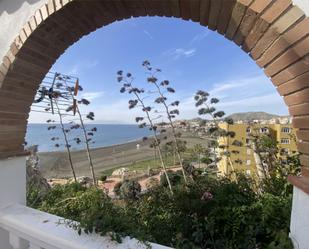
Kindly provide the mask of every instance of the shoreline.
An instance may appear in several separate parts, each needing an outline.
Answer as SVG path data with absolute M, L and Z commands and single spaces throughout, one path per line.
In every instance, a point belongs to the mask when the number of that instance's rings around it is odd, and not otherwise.
M 139 129 L 136 124 L 86 124 L 86 126 L 89 125 L 89 128 L 97 127 L 97 131 L 94 135 L 93 140 L 95 143 L 90 146 L 93 149 L 118 145 L 137 141 L 142 140 L 142 138 L 146 136 L 150 138 L 152 136 L 152 132 L 147 129 Z M 35 124 L 33 123 L 29 125 L 26 136 L 27 146 L 34 146 L 38 145 L 38 153 L 57 152 L 61 152 L 66 150 L 63 142 L 63 137 L 60 131 L 53 131 L 47 134 L 43 133 L 44 127 L 48 127 L 50 124 Z M 72 151 L 81 151 L 86 148 L 82 144 L 77 144 L 73 141 L 73 137 L 80 137 L 80 133 L 73 131 L 70 142 Z M 61 145 L 60 148 L 56 148 L 54 145 L 57 141 L 49 141 L 53 137 L 59 137 Z M 115 132 L 116 136 L 111 135 Z M 41 136 L 36 136 L 39 134 Z M 55 125 L 59 125 L 58 123 Z
M 93 147 L 90 146 L 90 149 L 91 151 L 94 150 L 106 148 L 112 147 L 119 146 L 136 142 L 140 141 L 143 142 L 142 138 L 144 137 L 140 137 L 138 138 L 126 141 L 122 143 L 117 143 L 103 146 Z M 66 153 L 66 151 L 64 148 L 63 150 L 49 151 L 38 151 L 38 154 L 55 153 Z M 86 150 L 87 149 L 77 149 L 71 148 L 71 152 L 82 152 Z M 148 136 L 148 139 L 150 139 L 154 136 Z M 36 146 L 34 145 L 28 145 L 31 146 Z
M 90 150 L 93 161 L 95 171 L 97 176 L 101 175 L 103 171 L 121 167 L 128 167 L 135 162 L 147 160 L 154 158 L 154 149 L 149 146 L 152 141 L 150 138 L 145 141 L 141 139 L 119 144 L 102 147 L 93 148 Z M 66 151 L 54 151 L 50 152 L 38 152 L 39 162 L 38 166 L 42 174 L 46 178 L 63 178 L 72 176 L 71 170 Z M 73 164 L 77 176 L 90 176 L 89 164 L 86 152 L 85 150 L 75 150 L 71 152 Z M 197 143 L 202 143 L 206 141 L 200 138 L 192 137 L 189 133 L 181 139 L 187 141 L 189 147 Z M 167 133 L 168 138 L 166 142 L 171 140 Z M 135 145 L 139 144 L 139 150 Z
M 153 148 L 150 148 L 151 138 L 144 141 L 140 139 L 136 139 L 136 140 L 124 143 L 95 148 L 91 148 L 90 150 L 95 170 L 97 175 L 100 175 L 100 172 L 113 168 L 117 168 L 123 165 L 130 165 L 131 163 L 152 158 L 154 154 Z M 38 152 L 37 154 L 39 158 L 39 168 L 44 177 L 48 178 L 57 177 L 62 178 L 71 176 L 71 171 L 66 151 L 54 151 L 50 152 Z M 86 150 L 75 150 L 71 152 L 73 163 L 77 176 L 90 176 L 89 165 Z M 135 146 L 138 144 L 140 145 L 139 149 Z

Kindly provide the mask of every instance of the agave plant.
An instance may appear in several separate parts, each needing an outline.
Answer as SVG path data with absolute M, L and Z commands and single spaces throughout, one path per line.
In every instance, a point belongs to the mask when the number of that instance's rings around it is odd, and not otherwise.
M 135 120 L 140 128 L 148 127 L 152 131 L 154 140 L 152 145 L 158 153 L 162 168 L 167 180 L 169 188 L 173 195 L 173 192 L 169 177 L 167 173 L 166 165 L 163 159 L 163 155 L 162 150 L 160 146 L 161 142 L 158 132 L 157 127 L 154 123 L 154 120 L 158 117 L 153 117 L 154 111 L 153 107 L 147 105 L 144 101 L 143 95 L 146 91 L 133 85 L 134 78 L 131 73 L 123 74 L 125 73 L 121 70 L 117 72 L 117 78 L 118 82 L 122 84 L 120 91 L 122 93 L 127 93 L 133 95 L 134 97 L 133 99 L 129 100 L 128 105 L 128 109 L 140 108 L 144 116 L 139 116 L 135 118 Z
M 149 76 L 147 79 L 148 83 L 149 83 L 155 87 L 155 93 L 159 96 L 155 99 L 155 103 L 162 105 L 164 109 L 166 117 L 168 121 L 168 124 L 171 129 L 173 142 L 174 142 L 175 150 L 183 175 L 185 183 L 187 183 L 187 179 L 185 171 L 183 165 L 183 160 L 178 145 L 179 137 L 182 135 L 177 132 L 175 127 L 173 121 L 180 113 L 178 107 L 180 102 L 179 99 L 169 104 L 167 94 L 172 94 L 176 92 L 175 89 L 170 86 L 170 81 L 166 80 L 159 82 L 157 74 L 163 71 L 160 69 L 153 69 L 149 61 L 144 61 L 142 65 L 145 68 L 146 72 Z

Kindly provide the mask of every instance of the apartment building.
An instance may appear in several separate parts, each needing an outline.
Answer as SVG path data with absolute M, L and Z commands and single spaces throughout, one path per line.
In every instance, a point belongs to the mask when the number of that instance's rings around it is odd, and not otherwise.
M 294 154 L 297 152 L 296 139 L 296 134 L 291 125 L 291 124 L 260 124 L 255 123 L 251 124 L 241 123 L 236 123 L 231 125 L 226 123 L 220 123 L 218 126 L 228 132 L 232 132 L 236 135 L 233 137 L 220 137 L 218 140 L 219 146 L 218 153 L 221 158 L 218 164 L 218 168 L 219 174 L 224 175 L 234 171 L 240 171 L 253 176 L 257 176 L 256 159 L 253 152 L 254 146 L 252 142 L 254 137 L 267 135 L 277 141 L 278 150 L 277 157 L 281 159 L 284 164 L 288 155 Z M 262 161 L 261 163 L 266 163 Z

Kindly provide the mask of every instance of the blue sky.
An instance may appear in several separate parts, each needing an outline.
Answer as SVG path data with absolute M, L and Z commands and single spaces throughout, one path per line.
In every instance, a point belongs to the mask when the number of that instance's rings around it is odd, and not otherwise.
M 129 111 L 127 107 L 128 96 L 119 93 L 119 86 L 116 80 L 116 72 L 120 69 L 131 72 L 134 76 L 137 85 L 146 87 L 145 74 L 141 64 L 143 60 L 148 59 L 154 66 L 163 69 L 162 78 L 170 80 L 171 84 L 176 90 L 175 98 L 181 100 L 180 111 L 180 118 L 193 118 L 198 116 L 193 100 L 194 93 L 200 89 L 207 91 L 219 98 L 221 102 L 218 108 L 223 110 L 228 114 L 235 112 L 256 111 L 265 111 L 270 113 L 287 115 L 287 109 L 283 101 L 269 80 L 258 67 L 253 60 L 232 42 L 222 36 L 195 23 L 172 18 L 148 17 L 146 18 L 136 18 L 113 23 L 96 31 L 81 39 L 67 50 L 57 61 L 51 70 L 79 77 L 84 89 L 83 96 L 91 100 L 91 109 L 96 112 L 96 123 L 133 123 L 137 111 Z M 30 113 L 30 122 L 45 122 L 47 116 L 37 113 Z

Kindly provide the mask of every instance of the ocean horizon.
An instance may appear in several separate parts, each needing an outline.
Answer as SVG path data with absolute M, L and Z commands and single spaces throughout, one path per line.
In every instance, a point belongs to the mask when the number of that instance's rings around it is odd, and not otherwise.
M 86 129 L 90 131 L 92 128 L 96 127 L 98 132 L 94 132 L 93 141 L 95 142 L 90 144 L 90 148 L 96 148 L 110 146 L 135 141 L 147 136 L 147 137 L 152 135 L 152 132 L 147 129 L 149 128 L 138 128 L 138 126 L 133 124 L 86 124 Z M 26 139 L 27 146 L 38 145 L 38 152 L 44 152 L 61 151 L 65 150 L 64 141 L 63 135 L 59 124 L 51 124 L 56 126 L 56 129 L 47 130 L 50 124 L 33 123 L 29 123 L 27 127 Z M 71 149 L 74 150 L 81 150 L 86 148 L 84 143 L 77 144 L 73 139 L 77 137 L 83 141 L 83 134 L 81 129 L 76 130 L 74 129 L 67 134 L 70 141 Z M 58 140 L 52 140 L 53 137 L 58 137 Z M 59 148 L 54 145 L 58 143 L 60 146 Z M 69 123 L 64 125 L 69 128 Z

